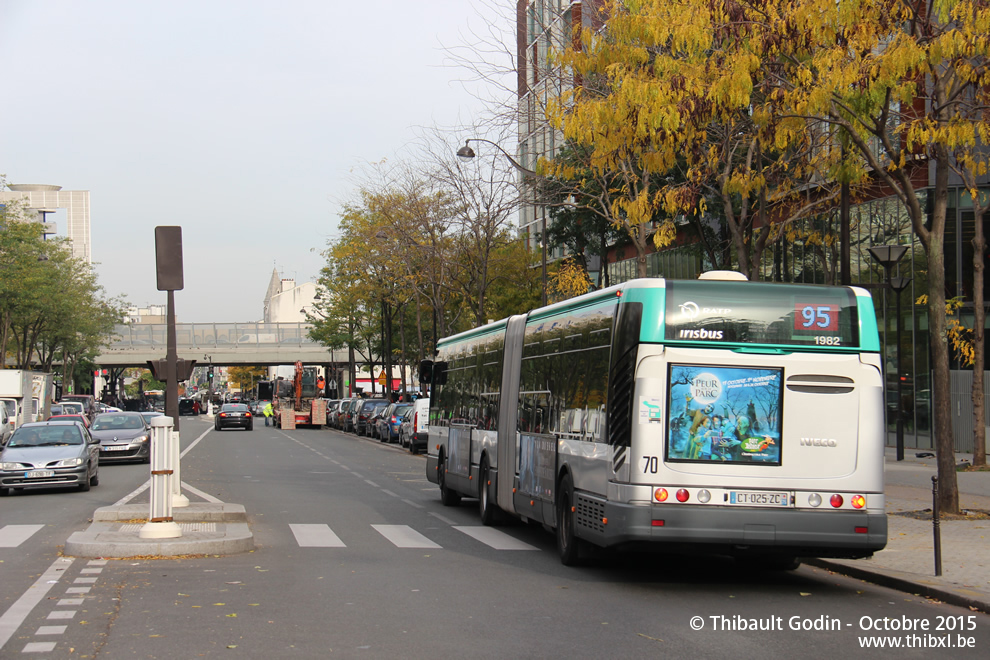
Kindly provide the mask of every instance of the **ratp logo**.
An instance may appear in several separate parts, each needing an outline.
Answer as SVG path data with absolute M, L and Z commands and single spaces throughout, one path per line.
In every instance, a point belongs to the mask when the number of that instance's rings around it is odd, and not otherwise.
M 699 306 L 695 303 L 691 301 L 679 304 L 682 316 L 688 320 L 693 320 L 699 315 Z

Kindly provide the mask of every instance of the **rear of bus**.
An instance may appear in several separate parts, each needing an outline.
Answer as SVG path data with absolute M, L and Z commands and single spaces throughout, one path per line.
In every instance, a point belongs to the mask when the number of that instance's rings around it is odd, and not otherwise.
M 787 561 L 800 556 L 865 558 L 885 546 L 887 529 L 883 490 L 884 431 L 883 382 L 875 315 L 869 293 L 857 288 L 702 279 L 695 281 L 640 281 L 624 291 L 622 305 L 634 305 L 641 316 L 627 460 L 616 460 L 622 449 L 613 442 L 613 484 L 621 495 L 613 500 L 625 518 L 620 530 L 630 541 L 647 539 L 669 545 L 704 546 L 707 550 Z

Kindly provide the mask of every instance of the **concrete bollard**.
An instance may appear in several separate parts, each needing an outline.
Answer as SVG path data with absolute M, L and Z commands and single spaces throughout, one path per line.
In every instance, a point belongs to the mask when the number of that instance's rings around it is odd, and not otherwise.
M 173 430 L 171 433 L 172 438 L 170 444 L 173 475 L 171 480 L 172 484 L 172 496 L 171 500 L 173 508 L 181 508 L 190 506 L 188 498 L 181 493 L 180 460 L 180 433 Z
M 149 521 L 139 531 L 139 538 L 174 538 L 182 536 L 180 526 L 172 520 L 172 503 L 173 489 L 172 482 L 174 471 L 171 463 L 173 456 L 172 444 L 177 444 L 178 434 L 173 432 L 173 418 L 166 416 L 159 416 L 151 420 L 152 433 L 151 438 L 151 466 L 150 511 Z

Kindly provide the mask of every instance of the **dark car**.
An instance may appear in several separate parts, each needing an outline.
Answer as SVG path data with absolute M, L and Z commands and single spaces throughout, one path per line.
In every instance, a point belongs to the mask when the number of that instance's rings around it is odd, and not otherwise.
M 146 463 L 150 462 L 150 426 L 141 412 L 115 412 L 101 414 L 96 417 L 91 428 L 91 434 L 101 442 L 100 453 L 101 461 L 138 461 Z
M 178 415 L 200 415 L 200 405 L 198 400 L 189 398 L 183 398 L 178 400 Z
M 220 431 L 227 428 L 243 428 L 249 431 L 253 430 L 253 416 L 246 404 L 238 403 L 228 403 L 223 405 L 215 418 L 215 430 Z
M 394 403 L 387 406 L 384 410 L 376 419 L 376 435 L 381 441 L 391 443 L 399 441 L 399 433 L 402 415 L 413 406 L 411 403 Z
M 350 398 L 342 401 L 340 405 L 339 412 L 334 418 L 336 422 L 335 427 L 342 431 L 348 432 L 353 428 L 352 419 L 352 415 L 355 407 L 360 400 L 356 398 Z
M 16 490 L 31 487 L 73 486 L 85 492 L 99 483 L 99 465 L 100 461 L 99 444 L 81 423 L 52 421 L 22 424 L 12 435 L 0 454 L 0 494 L 5 494 L 7 489 Z
M 369 419 L 365 428 L 365 435 L 374 438 L 380 438 L 379 431 L 380 421 L 385 412 L 391 404 L 385 404 L 376 404 L 373 408 Z
M 388 402 L 384 399 L 362 399 L 357 401 L 357 405 L 352 412 L 351 420 L 353 425 L 354 432 L 359 435 L 364 435 L 369 434 L 369 422 L 379 404 L 386 405 Z

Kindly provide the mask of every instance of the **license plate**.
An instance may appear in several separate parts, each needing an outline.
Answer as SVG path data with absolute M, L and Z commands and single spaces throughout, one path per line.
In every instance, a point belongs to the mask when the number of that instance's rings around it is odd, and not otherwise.
M 56 473 L 52 470 L 38 470 L 34 471 L 30 471 L 25 473 L 25 478 L 44 478 L 53 477 Z
M 790 503 L 790 494 L 786 492 L 735 491 L 730 491 L 729 496 L 729 504 L 736 505 L 774 507 L 787 507 Z
M 102 447 L 102 451 L 124 451 L 130 449 L 130 447 L 126 445 L 120 445 L 116 446 L 106 446 Z

